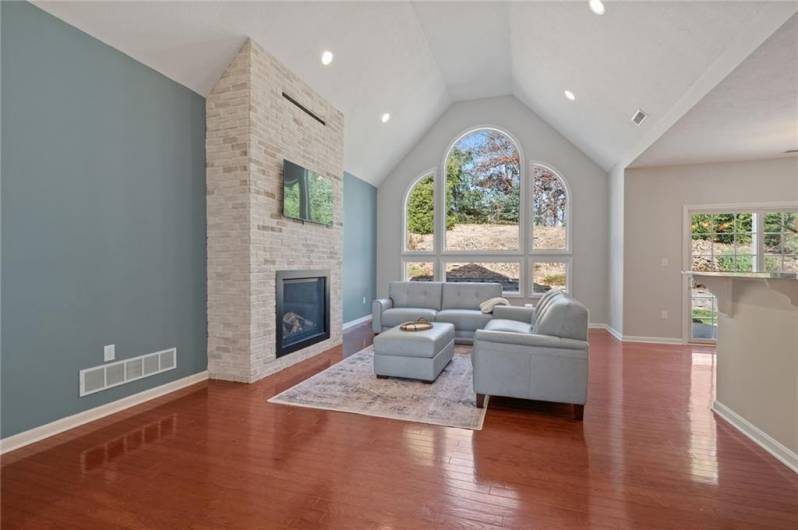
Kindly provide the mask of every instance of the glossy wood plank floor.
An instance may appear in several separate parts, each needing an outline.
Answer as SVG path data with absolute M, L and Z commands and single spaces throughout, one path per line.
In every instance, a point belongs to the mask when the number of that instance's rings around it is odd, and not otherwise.
M 589 399 L 583 423 L 573 420 L 568 406 L 492 399 L 483 431 L 477 432 L 270 404 L 265 399 L 371 343 L 371 335 L 364 326 L 347 334 L 345 345 L 252 385 L 217 382 L 204 383 L 6 455 L 2 459 L 2 528 L 335 528 L 346 529 L 369 528 L 798 528 L 798 477 L 712 414 L 714 352 L 706 347 L 621 344 L 602 331 L 592 332 Z

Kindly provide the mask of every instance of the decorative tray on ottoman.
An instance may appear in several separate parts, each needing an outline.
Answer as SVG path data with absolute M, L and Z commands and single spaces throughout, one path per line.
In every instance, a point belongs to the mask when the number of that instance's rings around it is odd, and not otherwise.
M 420 318 L 415 321 L 402 323 L 399 328 L 403 331 L 407 331 L 412 332 L 423 331 L 428 330 L 433 328 L 432 323 L 427 320 L 423 318 Z

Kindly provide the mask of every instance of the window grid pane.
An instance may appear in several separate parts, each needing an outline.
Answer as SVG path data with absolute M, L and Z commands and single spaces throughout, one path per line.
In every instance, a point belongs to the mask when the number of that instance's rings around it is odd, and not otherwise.
M 548 168 L 535 164 L 531 167 L 532 197 L 532 250 L 568 250 L 567 237 L 567 211 L 568 201 L 566 188 L 560 177 Z
M 405 238 L 405 247 L 407 251 L 416 252 L 432 252 L 434 248 L 434 175 L 428 175 L 418 180 L 413 186 L 407 197 L 405 216 L 406 233 Z
M 532 289 L 532 295 L 540 295 L 554 288 L 563 290 L 567 290 L 568 278 L 568 263 L 561 261 L 538 261 L 533 263 L 531 267 Z
M 500 283 L 504 293 L 519 293 L 521 267 L 519 262 L 447 262 L 445 270 L 446 275 L 445 282 L 463 282 Z
M 407 261 L 405 264 L 404 279 L 408 281 L 434 281 L 434 262 Z
M 447 155 L 446 164 L 446 206 L 445 210 L 446 226 L 445 248 L 451 251 L 504 251 L 520 249 L 519 232 L 520 208 L 520 155 L 515 143 L 506 134 L 494 129 L 480 129 L 469 133 L 458 140 Z

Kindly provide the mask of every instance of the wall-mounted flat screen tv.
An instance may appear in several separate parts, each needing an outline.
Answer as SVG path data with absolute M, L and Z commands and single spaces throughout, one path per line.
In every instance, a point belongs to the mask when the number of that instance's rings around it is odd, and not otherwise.
M 284 159 L 283 178 L 283 216 L 291 218 L 330 226 L 333 222 L 334 202 L 334 184 L 331 179 Z

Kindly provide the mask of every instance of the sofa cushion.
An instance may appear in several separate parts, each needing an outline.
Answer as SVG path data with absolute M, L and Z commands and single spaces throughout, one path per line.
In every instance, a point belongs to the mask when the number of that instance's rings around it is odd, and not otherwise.
M 481 303 L 491 298 L 500 297 L 502 293 L 502 288 L 500 283 L 455 282 L 443 283 L 442 309 L 479 309 Z
M 502 319 L 494 319 L 487 323 L 484 329 L 491 331 L 498 331 L 520 333 L 530 333 L 532 326 L 530 323 L 522 322 L 516 320 Z
M 462 331 L 467 330 L 471 331 L 483 328 L 493 317 L 489 314 L 483 314 L 480 310 L 470 309 L 445 309 L 438 312 L 435 318 L 437 322 L 448 322 L 453 324 L 458 331 Z
M 434 323 L 432 329 L 418 332 L 407 332 L 394 328 L 383 333 L 374 338 L 374 345 L 375 355 L 385 355 L 411 357 L 433 358 L 455 339 L 454 327 L 447 323 Z
M 585 306 L 565 294 L 552 299 L 538 315 L 532 333 L 587 341 L 588 325 L 588 312 Z
M 394 308 L 421 308 L 439 310 L 441 307 L 441 296 L 442 282 L 422 282 L 398 281 L 389 283 L 389 297 L 392 299 Z
M 385 310 L 382 314 L 382 324 L 383 328 L 388 327 L 394 327 L 408 321 L 414 321 L 421 317 L 431 322 L 435 320 L 436 314 L 436 310 L 421 308 L 393 308 Z

